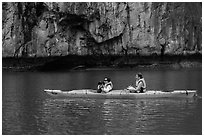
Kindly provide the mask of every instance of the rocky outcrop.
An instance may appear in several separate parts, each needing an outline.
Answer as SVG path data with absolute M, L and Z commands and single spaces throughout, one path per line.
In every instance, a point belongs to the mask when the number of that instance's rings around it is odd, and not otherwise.
M 142 3 L 130 2 L 83 2 L 77 3 L 73 2 L 67 3 L 43 2 L 37 3 L 14 3 L 4 2 L 2 5 L 3 30 L 2 31 L 2 53 L 3 57 L 41 57 L 54 56 L 77 55 L 153 55 L 151 54 L 163 55 L 168 54 L 173 55 L 177 55 L 201 53 L 202 49 L 202 3 L 154 3 L 146 2 Z

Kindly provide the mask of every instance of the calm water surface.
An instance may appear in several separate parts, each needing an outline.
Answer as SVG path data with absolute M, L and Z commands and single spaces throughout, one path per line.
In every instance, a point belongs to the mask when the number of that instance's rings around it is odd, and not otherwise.
M 163 134 L 171 135 L 178 134 L 202 134 L 202 74 L 202 69 L 189 69 L 169 70 L 161 69 L 159 70 L 145 70 L 141 71 L 145 78 L 148 85 L 148 89 L 168 90 L 175 89 L 197 89 L 198 91 L 199 98 L 195 99 L 140 99 L 138 100 L 116 99 L 58 99 L 52 98 L 42 92 L 44 88 L 65 90 L 87 88 L 95 88 L 98 81 L 103 79 L 106 76 L 110 77 L 114 84 L 114 89 L 122 89 L 130 85 L 134 84 L 134 76 L 139 70 L 116 70 L 84 71 L 62 72 L 2 72 L 2 83 L 2 134 L 78 134 L 82 135 L 87 134 L 106 134 L 110 135 L 127 134 L 127 135 L 136 134 L 148 135 Z

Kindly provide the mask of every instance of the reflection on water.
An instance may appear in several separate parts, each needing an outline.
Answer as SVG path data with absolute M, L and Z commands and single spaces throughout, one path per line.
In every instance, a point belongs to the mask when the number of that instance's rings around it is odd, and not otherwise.
M 73 100 L 59 99 L 48 99 L 44 101 L 43 114 L 44 123 L 42 123 L 46 129 L 45 133 L 48 134 L 198 134 L 202 131 L 200 131 L 201 124 L 197 123 L 199 119 L 195 116 L 197 112 L 194 112 L 197 106 L 197 101 L 193 99 L 175 100 L 170 99 L 138 100 L 137 101 L 133 100 L 89 100 L 77 99 Z M 189 120 L 192 122 L 189 124 Z
M 143 134 L 147 135 L 160 134 L 202 134 L 202 99 L 148 99 L 130 100 L 124 99 L 120 100 L 114 99 L 54 99 L 42 92 L 44 88 L 59 89 L 70 89 L 91 88 L 95 88 L 95 84 L 100 80 L 106 76 L 110 76 L 114 84 L 114 88 L 121 89 L 134 82 L 134 75 L 137 71 L 126 71 L 90 71 L 68 72 L 45 73 L 33 72 L 34 73 L 26 72 L 3 72 L 2 87 L 2 134 L 81 134 L 79 135 L 87 134 L 130 134 Z M 153 71 L 142 71 L 148 84 L 148 89 L 197 89 L 199 97 L 202 95 L 201 70 L 180 70 L 174 71 L 161 70 Z

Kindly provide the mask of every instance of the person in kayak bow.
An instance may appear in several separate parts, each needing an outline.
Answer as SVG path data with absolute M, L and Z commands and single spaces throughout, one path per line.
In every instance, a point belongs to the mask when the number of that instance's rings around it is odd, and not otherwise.
M 104 85 L 102 91 L 106 93 L 111 91 L 113 89 L 113 85 L 110 79 L 111 78 L 105 78 L 104 81 Z
M 142 93 L 146 92 L 146 83 L 141 73 L 138 73 L 138 75 L 137 73 L 135 77 L 136 81 L 136 88 L 132 87 L 134 86 L 129 86 L 127 89 L 132 93 L 136 93 L 136 92 L 138 93 Z

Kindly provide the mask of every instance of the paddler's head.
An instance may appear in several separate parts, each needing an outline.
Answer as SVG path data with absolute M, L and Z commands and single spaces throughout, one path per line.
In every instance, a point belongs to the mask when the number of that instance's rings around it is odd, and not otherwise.
M 106 83 L 110 82 L 110 78 L 106 78 L 108 77 L 104 78 L 104 82 Z
M 141 73 L 137 73 L 139 74 L 136 74 L 135 79 L 136 77 L 136 80 L 142 79 L 143 77 Z
M 102 85 L 103 83 L 104 82 L 100 81 L 99 80 L 98 85 Z

